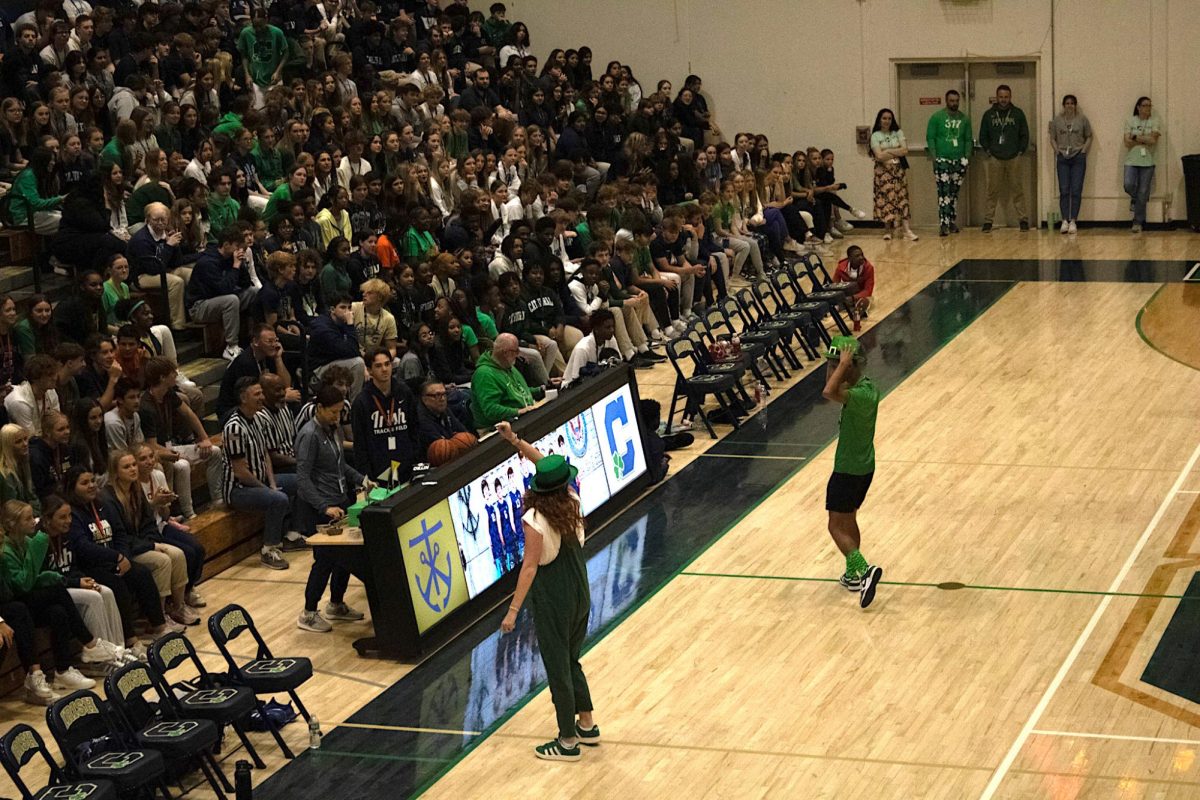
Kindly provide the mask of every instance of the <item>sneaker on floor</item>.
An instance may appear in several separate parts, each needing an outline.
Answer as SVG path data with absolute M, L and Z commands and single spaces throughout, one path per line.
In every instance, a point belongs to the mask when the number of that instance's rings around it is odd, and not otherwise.
M 344 602 L 340 603 L 334 603 L 330 602 L 326 604 L 324 611 L 324 617 L 331 620 L 352 621 L 359 621 L 364 619 L 365 615 Z
M 854 209 L 852 213 L 853 213 L 856 218 L 860 219 L 866 219 L 867 215 L 866 212 L 860 209 Z
M 1136 234 L 1142 232 L 1142 224 L 1135 222 L 1132 225 L 1131 231 Z
M 282 542 L 281 549 L 285 552 L 292 552 L 304 550 L 310 548 L 310 546 L 305 538 L 301 534 L 294 537 L 285 536 Z
M 822 240 L 825 245 L 831 245 L 833 242 L 833 238 L 830 233 L 826 233 Z
M 795 253 L 803 253 L 803 246 L 799 243 L 793 240 L 790 240 L 783 244 L 783 249 Z
M 102 639 L 97 639 L 96 644 L 90 648 L 83 648 L 81 652 L 81 659 L 84 664 L 123 664 L 124 648 Z
M 939 237 L 945 237 L 949 236 L 949 229 L 948 225 L 942 224 L 939 229 Z
M 567 748 L 557 739 L 535 747 L 535 754 L 537 758 L 545 760 L 556 761 L 578 761 L 581 757 L 581 752 L 578 744 L 572 748 Z
M 852 592 L 860 592 L 861 590 L 862 581 L 861 577 L 850 577 L 848 573 L 844 573 L 839 579 L 839 584 L 844 588 Z
M 54 678 L 52 689 L 56 691 L 64 691 L 68 693 L 76 691 L 95 688 L 96 684 L 95 680 L 84 676 L 74 666 L 63 671 L 59 671 Z
M 593 725 L 592 729 L 584 730 L 577 721 L 576 726 L 576 732 L 578 739 L 578 744 L 583 746 L 594 747 L 601 744 L 601 737 L 598 725 Z
M 656 362 L 647 358 L 645 354 L 640 353 L 636 353 L 626 361 L 636 369 L 651 369 L 655 366 Z
M 165 620 L 164 624 L 157 635 L 162 636 L 171 633 L 185 633 L 187 629 L 187 626 L 176 621 L 168 616 Z
M 828 235 L 835 239 L 844 239 L 845 237 L 844 233 L 835 227 L 830 229 L 830 230 Z
M 919 241 L 919 236 L 915 232 L 910 229 L 906 229 L 904 234 L 904 238 L 910 241 Z
M 957 234 L 961 232 L 959 226 L 955 222 L 951 222 L 949 226 L 951 234 Z
M 986 234 L 991 232 L 993 227 L 992 223 L 986 221 L 981 227 L 981 232 Z
M 1022 232 L 1028 232 L 1030 229 L 1030 223 L 1026 220 L 1021 220 L 1019 224 L 1019 230 Z
M 1069 224 L 1068 234 L 1077 234 L 1077 225 L 1075 221 L 1071 221 Z
M 668 360 L 667 357 L 649 350 L 640 353 L 641 356 L 654 363 L 660 363 Z
M 185 595 L 185 603 L 189 606 L 195 609 L 204 608 L 207 604 L 204 598 L 194 589 L 188 589 Z
M 289 565 L 279 548 L 270 547 L 263 550 L 260 555 L 260 562 L 265 566 L 271 569 L 280 570 L 288 569 Z
M 883 235 L 883 237 L 882 237 L 884 241 L 890 241 L 892 238 L 892 234 L 890 231 L 886 231 Z
M 23 687 L 23 697 L 26 702 L 33 705 L 49 706 L 61 697 L 51 689 L 43 672 L 37 670 L 27 674 Z
M 1066 220 L 1063 220 L 1060 227 L 1060 233 L 1065 234 L 1069 233 L 1070 229 L 1070 222 Z
M 877 586 L 882 577 L 883 573 L 882 568 L 875 566 L 869 566 L 867 570 L 863 575 L 861 579 L 860 598 L 860 607 L 866 608 L 873 602 L 876 592 Z
M 135 642 L 132 646 L 125 648 L 125 656 L 130 662 L 135 661 L 146 661 L 147 657 L 147 648 L 140 642 Z
M 191 626 L 198 625 L 201 617 L 197 614 L 185 604 L 181 607 L 172 607 L 169 612 L 169 618 L 184 626 Z
M 233 361 L 241 353 L 241 348 L 235 345 L 231 346 L 227 346 L 222 353 L 222 358 L 228 361 Z
M 321 614 L 315 611 L 311 612 L 303 611 L 299 616 L 297 620 L 297 627 L 302 630 L 319 633 L 326 633 L 332 631 L 333 627 Z

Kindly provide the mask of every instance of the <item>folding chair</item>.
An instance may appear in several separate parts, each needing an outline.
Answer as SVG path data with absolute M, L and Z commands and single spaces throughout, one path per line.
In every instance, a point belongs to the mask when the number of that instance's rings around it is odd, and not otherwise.
M 286 692 L 307 722 L 312 718 L 295 691 L 313 675 L 311 660 L 305 657 L 274 657 L 255 626 L 249 613 L 239 605 L 229 604 L 209 617 L 208 627 L 213 640 L 227 662 L 231 681 L 253 690 L 259 713 L 286 757 L 290 759 L 295 757 L 284 741 L 278 728 L 268 715 L 259 695 Z M 229 643 L 245 632 L 249 632 L 257 646 L 256 657 L 240 666 L 229 650 Z
M 153 798 L 157 786 L 167 800 L 171 798 L 163 783 L 165 764 L 161 753 L 150 748 L 126 749 L 121 731 L 100 699 L 94 692 L 83 690 L 72 693 L 48 706 L 46 713 L 48 726 L 64 757 L 65 772 L 70 779 L 80 781 L 101 779 L 111 781 L 122 796 Z
M 116 786 L 108 780 L 69 782 L 51 755 L 43 740 L 35 729 L 25 724 L 17 724 L 0 739 L 0 762 L 12 780 L 22 800 L 117 800 L 118 796 Z M 20 776 L 20 769 L 40 754 L 49 770 L 49 784 L 34 794 Z
M 807 273 L 810 280 L 812 292 L 829 291 L 841 291 L 849 299 L 857 291 L 857 284 L 848 281 L 838 282 L 833 280 L 825 266 L 821 257 L 817 254 L 810 254 L 805 256 L 804 261 Z
M 165 696 L 174 706 L 177 714 L 180 718 L 209 720 L 220 726 L 227 725 L 232 727 L 256 767 L 263 770 L 266 766 L 247 736 L 244 721 L 256 707 L 255 693 L 246 686 L 219 686 L 203 666 L 190 641 L 183 634 L 173 633 L 156 640 L 148 652 L 148 662 L 170 690 Z M 194 681 L 170 684 L 168 674 L 186 661 L 190 661 L 199 675 Z
M 820 289 L 808 292 L 804 292 L 795 264 L 790 264 L 784 267 L 798 299 L 802 298 L 809 301 L 825 302 L 829 304 L 830 313 L 842 335 L 850 335 L 850 330 L 838 310 L 839 305 L 849 314 L 850 310 L 845 291 L 836 291 Z
M 764 362 L 776 380 L 784 380 L 785 372 L 777 359 L 772 356 L 772 349 L 775 343 L 769 335 L 765 336 L 746 330 L 746 336 L 742 336 L 743 331 L 739 329 L 725 311 L 722 302 L 709 309 L 703 319 L 704 327 L 711 341 L 722 339 L 731 341 L 737 336 L 741 347 L 741 357 L 758 382 L 768 383 L 766 375 L 760 365 Z
M 210 754 L 220 739 L 219 729 L 213 721 L 201 719 L 183 719 L 176 714 L 174 705 L 167 700 L 170 690 L 160 676 L 155 675 L 148 665 L 134 661 L 106 677 L 105 684 L 107 698 L 125 727 L 130 742 L 140 747 L 152 748 L 161 752 L 167 761 L 198 766 L 219 800 L 225 800 L 222 783 L 226 791 L 235 791 Z M 217 783 L 216 775 L 221 775 L 221 784 Z
M 794 333 L 795 325 L 787 320 L 776 320 L 760 312 L 751 292 L 744 289 L 724 299 L 721 304 L 722 310 L 732 325 L 735 319 L 740 323 L 741 329 L 738 335 L 743 341 L 749 336 L 768 343 L 768 352 L 771 358 L 775 360 L 785 377 L 790 377 L 789 369 L 803 369 L 789 343 Z
M 802 311 L 790 311 L 779 302 L 769 279 L 765 278 L 754 281 L 751 286 L 739 290 L 735 295 L 740 305 L 750 314 L 756 316 L 760 321 L 783 322 L 791 328 L 784 338 L 795 340 L 811 361 L 817 357 L 815 351 L 807 341 L 806 332 L 810 327 L 815 327 L 810 313 Z M 789 344 L 789 348 L 795 356 L 795 350 Z M 797 369 L 803 367 L 797 363 Z
M 677 377 L 667 418 L 667 425 L 670 429 L 679 397 L 685 398 L 684 414 L 694 409 L 700 416 L 711 438 L 718 439 L 703 405 L 705 397 L 712 395 L 731 420 L 735 429 L 739 427 L 738 419 L 729 404 L 729 400 L 735 400 L 732 393 L 738 378 L 732 373 L 721 374 L 704 372 L 701 358 L 692 339 L 685 336 L 667 342 L 666 352 Z
M 821 341 L 828 347 L 831 337 L 825 327 L 824 319 L 832 314 L 836 316 L 836 311 L 832 311 L 829 303 L 808 299 L 802 290 L 797 289 L 786 270 L 778 270 L 770 273 L 769 280 L 780 306 L 788 311 L 808 313 L 818 332 Z

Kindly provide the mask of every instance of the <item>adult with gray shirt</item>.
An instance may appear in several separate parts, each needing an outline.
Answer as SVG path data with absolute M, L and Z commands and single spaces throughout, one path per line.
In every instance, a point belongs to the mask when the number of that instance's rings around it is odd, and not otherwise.
M 1062 111 L 1053 117 L 1048 126 L 1049 135 L 1056 154 L 1056 166 L 1060 193 L 1059 197 L 1061 221 L 1060 234 L 1076 233 L 1076 223 L 1080 207 L 1088 153 L 1093 141 L 1093 132 L 1088 118 L 1078 111 L 1078 100 L 1073 94 L 1066 94 L 1062 100 Z

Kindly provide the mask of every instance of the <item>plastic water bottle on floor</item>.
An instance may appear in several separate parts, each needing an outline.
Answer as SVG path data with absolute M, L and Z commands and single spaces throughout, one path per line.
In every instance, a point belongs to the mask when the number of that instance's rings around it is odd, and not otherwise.
M 309 719 L 309 750 L 320 750 L 322 739 L 322 733 L 320 728 L 319 721 L 315 715 Z
M 765 398 L 769 391 L 765 382 L 758 382 L 755 388 L 755 396 L 756 404 L 761 406 L 757 414 L 757 418 L 760 428 L 765 431 L 768 423 L 768 408 L 765 404 Z

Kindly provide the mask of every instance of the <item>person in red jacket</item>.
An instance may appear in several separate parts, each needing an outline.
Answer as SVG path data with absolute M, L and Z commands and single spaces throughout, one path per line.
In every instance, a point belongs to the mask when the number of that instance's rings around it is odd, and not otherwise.
M 872 299 L 875 281 L 875 269 L 867 259 L 859 246 L 853 245 L 847 249 L 847 257 L 839 261 L 834 276 L 834 282 L 850 282 L 856 284 L 856 290 L 853 296 L 854 302 L 853 306 L 855 329 L 860 329 L 860 318 L 867 318 Z

